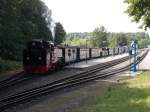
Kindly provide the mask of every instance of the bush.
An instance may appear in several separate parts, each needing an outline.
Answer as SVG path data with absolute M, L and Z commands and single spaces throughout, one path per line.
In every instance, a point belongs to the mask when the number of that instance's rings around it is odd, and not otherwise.
M 13 70 L 21 67 L 21 63 L 15 61 L 9 60 L 4 60 L 0 58 L 0 72 L 8 71 L 9 70 Z
M 141 39 L 139 42 L 139 47 L 142 48 L 148 47 L 149 44 L 150 46 L 150 39 Z

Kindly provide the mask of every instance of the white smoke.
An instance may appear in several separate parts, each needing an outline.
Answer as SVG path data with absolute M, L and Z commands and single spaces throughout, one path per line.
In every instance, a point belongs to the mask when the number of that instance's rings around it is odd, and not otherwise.
M 49 11 L 48 9 L 47 14 L 46 20 L 48 24 L 47 27 L 48 27 L 52 34 L 53 39 L 53 43 L 55 40 L 55 25 L 56 27 L 55 22 L 52 18 L 51 15 L 52 15 L 52 11 L 50 9 Z
M 51 22 L 51 24 L 50 29 L 52 34 L 53 40 L 54 42 L 55 40 L 55 27 L 56 25 L 53 19 Z

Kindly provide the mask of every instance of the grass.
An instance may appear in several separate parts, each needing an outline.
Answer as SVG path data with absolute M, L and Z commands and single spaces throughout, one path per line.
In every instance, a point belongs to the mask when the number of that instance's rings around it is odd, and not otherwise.
M 15 61 L 9 60 L 4 60 L 0 58 L 0 73 L 6 72 L 7 71 L 14 70 L 20 68 L 21 68 L 21 63 Z
M 78 109 L 78 112 L 150 112 L 150 72 L 144 72 L 142 73 L 136 77 L 125 81 L 124 82 L 123 84 L 116 86 L 111 89 L 111 91 L 106 91 L 104 95 L 98 96 L 94 99 L 94 103 L 86 105 Z

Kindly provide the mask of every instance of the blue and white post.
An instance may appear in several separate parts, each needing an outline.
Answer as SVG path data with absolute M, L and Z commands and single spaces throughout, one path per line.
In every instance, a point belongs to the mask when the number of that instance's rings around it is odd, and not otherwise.
M 137 62 L 136 64 L 137 58 L 137 44 L 136 40 L 133 40 L 131 44 L 131 48 L 132 48 L 134 55 L 133 53 L 134 59 L 134 61 L 132 65 L 131 63 L 131 76 L 136 76 L 138 74 L 137 71 Z

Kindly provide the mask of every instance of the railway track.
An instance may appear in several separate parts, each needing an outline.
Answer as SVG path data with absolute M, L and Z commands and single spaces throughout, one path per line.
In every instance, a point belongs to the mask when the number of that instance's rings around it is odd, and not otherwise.
M 36 75 L 33 75 L 25 74 L 23 71 L 11 77 L 0 82 L 0 90 L 10 87 L 14 85 L 30 79 L 31 79 Z M 111 61 L 99 64 L 88 68 L 88 71 L 92 71 L 90 70 L 94 71 L 94 72 L 98 70 L 99 72 L 99 70 L 103 70 L 107 68 L 111 67 L 126 61 L 129 59 L 129 56 L 125 56 L 127 57 L 124 57 L 120 59 L 118 59 Z M 83 72 L 84 75 L 87 71 L 84 71 L 86 72 Z
M 0 81 L 0 90 L 1 90 L 14 85 L 24 81 L 32 78 L 34 76 L 28 75 L 26 75 L 23 71 L 21 72 L 20 72 L 4 80 Z
M 87 72 L 83 74 L 84 73 L 79 74 L 76 76 L 69 77 L 55 81 L 49 84 L 45 85 L 35 88 L 25 91 L 15 94 L 11 96 L 9 96 L 0 100 L 0 109 L 1 111 L 5 109 L 10 107 L 11 106 L 15 105 L 21 102 L 25 102 L 32 99 L 37 97 L 48 93 L 49 94 L 53 92 L 58 91 L 62 89 L 63 89 L 75 86 L 80 85 L 80 84 L 95 80 L 101 78 L 109 76 L 115 74 L 120 73 L 122 72 L 130 69 L 130 65 L 125 66 L 127 67 L 116 69 L 118 70 L 113 70 L 106 72 L 99 72 L 95 70 L 93 71 L 87 71 Z M 138 63 L 145 58 L 144 57 L 147 55 L 147 52 L 141 56 L 141 59 L 136 63 Z

